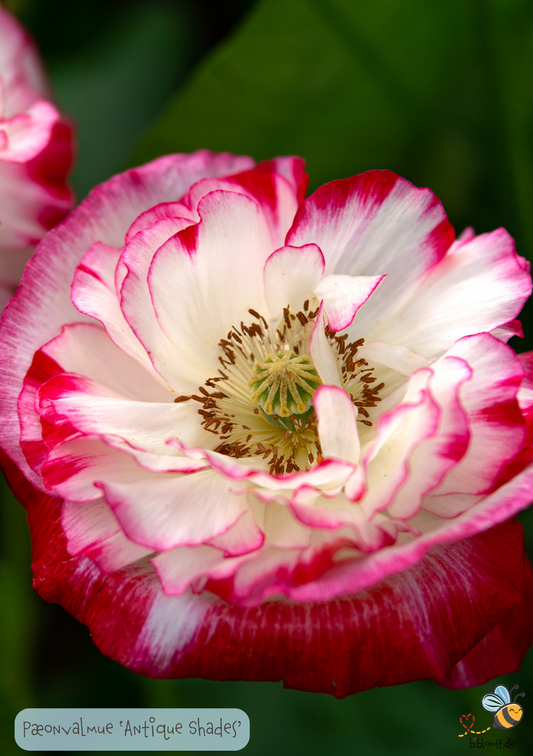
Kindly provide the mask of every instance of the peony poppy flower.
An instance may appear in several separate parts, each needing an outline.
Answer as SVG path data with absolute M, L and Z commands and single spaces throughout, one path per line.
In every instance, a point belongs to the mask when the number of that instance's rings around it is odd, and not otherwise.
M 4 307 L 17 285 L 27 261 L 38 243 L 49 229 L 62 220 L 72 207 L 73 195 L 66 183 L 66 176 L 73 161 L 72 129 L 52 103 L 53 98 L 40 60 L 31 40 L 15 19 L 0 6 L 0 308 Z
M 476 237 L 470 229 L 457 239 L 436 196 L 385 170 L 326 184 L 305 200 L 306 177 L 301 159 L 281 158 L 255 166 L 249 158 L 203 152 L 165 157 L 105 182 L 41 243 L 0 325 L 2 423 L 0 437 L 12 486 L 28 511 L 34 550 L 35 587 L 46 600 L 59 602 L 87 626 L 101 650 L 137 672 L 154 676 L 285 681 L 288 686 L 341 696 L 373 686 L 430 678 L 453 687 L 472 685 L 516 668 L 529 644 L 533 586 L 520 526 L 509 518 L 530 503 L 532 478 L 530 431 L 533 406 L 532 355 L 517 356 L 505 341 L 522 330 L 516 318 L 531 290 L 530 270 L 503 229 Z

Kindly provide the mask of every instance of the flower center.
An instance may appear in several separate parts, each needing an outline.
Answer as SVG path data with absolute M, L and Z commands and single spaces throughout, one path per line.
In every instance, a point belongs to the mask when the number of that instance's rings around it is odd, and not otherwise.
M 306 355 L 298 355 L 293 350 L 280 354 L 270 353 L 263 362 L 255 364 L 252 376 L 247 383 L 254 389 L 250 400 L 260 405 L 267 415 L 278 415 L 284 418 L 293 415 L 302 415 L 312 406 L 315 389 L 321 381 L 311 359 Z
M 238 458 L 262 456 L 273 474 L 283 474 L 307 468 L 321 460 L 322 455 L 313 405 L 313 396 L 321 380 L 310 356 L 310 342 L 318 311 L 310 309 L 307 300 L 301 310 L 294 315 L 287 306 L 280 322 L 272 329 L 265 318 L 252 309 L 248 310 L 253 319 L 250 325 L 241 322 L 240 327 L 232 327 L 226 337 L 220 340 L 219 375 L 208 379 L 197 395 L 176 397 L 176 403 L 193 399 L 201 404 L 199 411 L 204 429 L 217 437 L 218 441 L 215 451 Z M 365 425 L 372 425 L 368 411 L 380 401 L 379 393 L 385 384 L 375 385 L 373 370 L 364 359 L 356 357 L 364 339 L 348 344 L 348 334 L 339 336 L 326 327 L 325 331 L 336 359 L 341 383 L 358 409 L 358 421 Z

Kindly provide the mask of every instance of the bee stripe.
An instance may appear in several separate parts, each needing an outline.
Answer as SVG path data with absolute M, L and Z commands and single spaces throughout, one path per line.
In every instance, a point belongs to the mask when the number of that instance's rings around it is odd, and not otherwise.
M 510 714 L 507 710 L 507 708 L 505 708 L 502 712 L 503 716 L 505 719 L 510 725 L 515 725 L 516 721 Z
M 506 706 L 496 713 L 496 718 L 498 722 L 504 729 L 508 729 L 515 726 L 519 720 L 513 718 L 508 710 L 508 706 Z

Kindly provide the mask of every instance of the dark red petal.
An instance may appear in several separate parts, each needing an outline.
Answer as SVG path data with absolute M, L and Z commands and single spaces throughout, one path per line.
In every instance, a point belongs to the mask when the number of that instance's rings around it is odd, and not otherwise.
M 60 604 L 89 627 L 96 645 L 106 654 L 139 673 L 157 677 L 203 677 L 212 679 L 283 680 L 287 687 L 332 694 L 341 697 L 368 688 L 430 678 L 456 686 L 514 670 L 532 636 L 524 617 L 531 600 L 529 576 L 522 599 L 524 560 L 522 527 L 511 521 L 461 542 L 436 547 L 416 566 L 356 595 L 322 603 L 268 602 L 255 609 L 236 608 L 207 592 L 189 598 L 187 603 L 162 595 L 158 580 L 144 568 L 124 570 L 106 576 L 88 559 L 69 556 L 60 520 L 61 502 L 36 491 L 6 457 L 2 457 L 15 493 L 26 503 L 34 550 L 34 585 L 44 599 Z M 491 648 L 501 638 L 502 649 L 495 666 L 483 661 L 483 640 Z M 186 642 L 176 631 L 176 625 L 185 628 Z M 185 606 L 186 616 L 173 610 Z M 152 633 L 145 632 L 151 620 Z
M 448 688 L 464 688 L 483 684 L 499 676 L 517 671 L 533 639 L 533 569 L 527 559 L 522 588 L 522 600 L 505 615 L 502 621 L 475 646 L 468 653 L 453 669 L 447 677 L 438 682 Z

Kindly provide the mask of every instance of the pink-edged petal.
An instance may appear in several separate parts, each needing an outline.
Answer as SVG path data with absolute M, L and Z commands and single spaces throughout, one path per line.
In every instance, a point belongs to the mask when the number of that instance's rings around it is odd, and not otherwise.
M 38 100 L 22 113 L 18 114 L 7 120 L 2 121 L 2 130 L 5 134 L 5 144 L 0 150 L 0 160 L 9 162 L 22 163 L 28 162 L 38 155 L 47 145 L 51 137 L 53 126 L 60 118 L 58 111 L 52 104 L 44 100 Z
M 533 352 L 518 354 L 517 357 L 521 364 L 525 374 L 518 391 L 517 398 L 521 413 L 530 429 L 533 419 Z
M 524 423 L 517 400 L 517 394 L 523 378 L 523 369 L 513 350 L 489 334 L 480 334 L 461 339 L 446 354 L 464 359 L 473 370 L 472 378 L 461 390 L 461 402 L 467 414 L 471 436 L 469 447 L 464 457 L 449 473 L 435 494 L 461 493 L 466 494 L 483 494 L 491 490 L 506 464 L 516 456 L 522 447 L 525 437 Z
M 154 372 L 149 357 L 144 348 L 132 331 L 121 310 L 115 283 L 116 268 L 121 255 L 121 251 L 97 241 L 86 254 L 75 272 L 72 287 L 72 301 L 79 312 L 100 321 L 105 328 L 108 335 L 121 350 L 135 359 L 149 372 Z
M 57 335 L 63 325 L 79 320 L 79 315 L 70 301 L 70 289 L 73 272 L 83 256 L 96 239 L 109 246 L 122 247 L 127 229 L 140 213 L 161 202 L 175 200 L 184 194 L 194 181 L 205 175 L 225 173 L 232 156 L 216 156 L 206 150 L 190 155 L 171 155 L 115 177 L 95 189 L 61 226 L 55 228 L 45 239 L 28 265 L 20 287 L 5 311 L 0 328 L 2 343 L 0 354 L 0 397 L 4 411 L 4 421 L 0 429 L 0 442 L 5 450 L 35 483 L 39 480 L 27 463 L 19 446 L 19 422 L 16 408 L 24 377 L 31 364 L 35 352 L 41 345 Z
M 313 362 L 323 383 L 326 384 L 341 387 L 341 381 L 336 358 L 333 352 L 330 342 L 325 334 L 324 304 L 322 302 L 313 329 L 312 336 L 310 342 L 310 351 Z
M 281 475 L 272 474 L 259 467 L 256 461 L 251 458 L 235 458 L 213 451 L 197 448 L 187 448 L 179 439 L 170 439 L 168 445 L 172 448 L 176 448 L 186 457 L 191 460 L 200 461 L 207 460 L 212 468 L 233 481 L 250 482 L 249 492 L 254 494 L 261 500 L 267 501 L 276 500 L 286 493 L 305 485 L 328 491 L 340 490 L 353 471 L 353 464 L 337 460 L 324 460 L 307 470 Z
M 201 450 L 199 457 L 208 459 L 212 467 L 231 479 L 238 481 L 248 481 L 258 486 L 257 493 L 262 495 L 266 492 L 260 489 L 276 491 L 281 491 L 285 489 L 293 489 L 305 484 L 321 489 L 327 489 L 340 488 L 353 471 L 353 464 L 339 460 L 325 460 L 312 468 L 289 474 L 279 475 L 270 474 L 263 469 L 258 468 L 253 462 L 246 464 L 247 459 L 238 459 L 207 450 Z M 180 442 L 169 442 L 169 444 L 174 445 L 188 454 Z M 192 459 L 196 458 L 196 450 L 192 450 Z
M 315 290 L 316 297 L 324 302 L 324 308 L 328 321 L 328 325 L 332 331 L 339 331 L 348 327 L 352 322 L 357 312 L 387 275 L 371 276 L 328 275 L 320 281 Z
M 206 546 L 190 548 L 184 547 L 160 554 L 151 560 L 161 580 L 164 592 L 169 595 L 181 595 L 190 587 L 197 593 L 204 587 L 209 579 L 217 592 L 225 590 L 225 581 L 241 582 L 240 592 L 246 595 L 247 589 L 241 584 L 262 582 L 261 570 L 266 558 L 270 566 L 277 563 L 283 564 L 285 557 L 282 549 L 301 549 L 309 546 L 309 529 L 303 528 L 286 507 L 273 505 L 265 508 L 271 522 L 265 527 L 272 535 L 283 519 L 292 521 L 292 528 L 285 528 L 285 537 L 286 543 L 276 545 L 273 549 L 268 549 L 268 534 L 265 549 L 257 551 L 258 535 L 262 532 L 257 529 L 248 545 L 247 551 L 241 550 L 238 554 L 234 549 L 225 556 Z M 227 539 L 233 540 L 231 534 L 250 513 L 246 512 L 227 534 L 211 541 L 212 546 Z M 236 574 L 246 563 L 250 568 L 245 576 Z M 236 594 L 233 590 L 231 598 L 236 599 Z
M 139 214 L 127 231 L 126 236 L 127 244 L 138 231 L 151 227 L 157 220 L 165 218 L 182 218 L 185 210 L 187 218 L 197 221 L 196 208 L 187 210 L 188 206 L 179 200 L 189 191 L 190 187 L 205 177 L 225 176 L 253 168 L 254 162 L 252 158 L 245 156 L 236 156 L 230 153 L 222 153 L 216 154 L 206 150 L 201 150 L 191 155 L 181 155 L 180 157 L 186 164 L 187 181 L 182 184 L 176 191 L 171 201 L 160 201 L 149 206 L 147 210 Z
M 111 449 L 99 438 L 78 437 L 61 445 L 58 449 L 52 450 L 42 468 L 43 481 L 49 491 L 65 499 L 77 502 L 86 502 L 101 498 L 101 490 L 94 485 L 95 481 L 103 479 L 120 482 L 145 478 L 146 472 L 138 467 L 130 456 L 118 450 Z
M 179 201 L 190 187 L 200 181 L 206 176 L 226 176 L 230 174 L 248 170 L 254 167 L 253 159 L 245 156 L 233 155 L 227 151 L 216 154 L 207 150 L 201 150 L 191 155 L 181 155 L 182 158 L 190 157 L 187 167 L 189 181 L 187 186 L 183 185 L 183 191 L 177 191 L 174 198 Z M 136 234 L 146 228 L 153 226 L 155 222 L 164 218 L 181 218 L 185 217 L 194 222 L 198 221 L 196 208 L 192 208 L 180 201 L 159 202 L 143 212 L 133 221 L 126 234 L 126 243 L 129 243 Z
M 337 386 L 319 386 L 314 395 L 313 402 L 318 422 L 318 430 L 323 457 L 344 460 L 356 464 L 359 458 L 360 446 L 357 424 L 357 411 L 351 399 L 347 393 Z
M 273 600 L 258 608 L 236 608 L 207 592 L 178 598 L 163 595 L 157 577 L 146 567 L 105 576 L 91 561 L 67 554 L 58 501 L 35 491 L 6 457 L 3 462 L 17 494 L 27 505 L 34 547 L 34 586 L 47 601 L 58 602 L 89 627 L 96 645 L 107 655 L 139 673 L 159 677 L 209 677 L 213 679 L 284 680 L 285 686 L 330 693 L 340 697 L 368 688 L 426 678 L 445 679 L 458 662 L 509 615 L 513 606 L 519 607 L 522 596 L 519 578 L 524 559 L 520 528 L 510 523 L 461 543 L 441 546 L 403 575 L 393 576 L 361 595 L 311 603 Z M 526 646 L 517 623 L 515 649 Z
M 409 461 L 415 449 L 427 439 L 434 435 L 438 426 L 440 415 L 439 407 L 429 391 L 428 384 L 431 378 L 431 370 L 423 369 L 413 374 L 409 380 L 405 399 L 392 410 L 381 415 L 377 424 L 374 438 L 364 454 L 359 469 L 346 486 L 347 496 L 354 500 L 360 499 L 365 514 L 370 518 L 377 512 L 389 506 L 399 491 L 407 482 L 411 473 Z
M 518 314 L 531 291 L 531 277 L 523 267 L 515 251 L 513 240 L 505 230 L 500 229 L 489 234 L 484 234 L 466 243 L 456 243 L 439 265 L 435 268 L 394 317 L 393 339 L 395 343 L 407 345 L 418 352 L 429 357 L 439 356 L 457 340 L 465 336 L 491 330 L 508 323 Z M 376 338 L 390 338 L 391 321 L 388 317 L 376 330 Z
M 171 383 L 174 391 L 185 394 L 195 391 L 198 387 L 197 382 L 188 380 L 181 367 L 181 363 L 175 346 L 162 329 L 157 319 L 148 283 L 148 274 L 155 254 L 160 247 L 178 232 L 188 227 L 191 223 L 183 218 L 165 218 L 156 222 L 150 227 L 138 232 L 125 247 L 121 260 L 127 272 L 121 286 L 120 295 L 121 310 L 129 325 L 142 344 L 148 358 L 160 375 L 165 376 L 166 381 Z
M 221 179 L 205 179 L 192 186 L 191 191 L 183 200 L 192 210 L 196 209 L 201 200 L 211 191 L 222 190 L 237 192 L 253 199 L 258 205 L 268 227 L 271 243 L 273 249 L 281 246 L 292 223 L 299 204 L 304 198 L 308 177 L 304 170 L 304 162 L 301 158 L 286 157 L 275 159 L 261 163 L 255 167 Z
M 524 332 L 520 320 L 515 319 L 510 322 L 496 328 L 491 331 L 491 334 L 497 338 L 507 343 L 511 337 L 516 336 L 520 338 L 524 338 Z
M 256 550 L 262 547 L 265 539 L 265 535 L 255 522 L 250 510 L 245 510 L 234 525 L 227 531 L 211 539 L 209 544 L 223 551 L 226 556 L 240 556 Z
M 41 473 L 47 490 L 63 498 L 79 502 L 90 501 L 101 496 L 101 491 L 96 484 L 103 481 L 119 483 L 132 482 L 139 480 L 144 481 L 151 477 L 156 479 L 167 473 L 191 473 L 208 468 L 207 462 L 194 461 L 182 456 L 171 456 L 155 455 L 134 449 L 125 442 L 115 436 L 99 437 L 82 436 L 78 435 L 59 443 L 53 449 L 47 449 L 46 460 L 42 466 Z
M 321 250 L 314 244 L 309 244 L 298 248 L 286 246 L 282 247 L 271 254 L 265 263 L 263 275 L 266 301 L 272 317 L 281 316 L 283 309 L 289 306 L 294 314 L 302 309 L 305 301 L 313 298 L 314 292 L 324 273 L 325 263 Z
M 198 207 L 202 222 L 179 233 L 163 245 L 155 255 L 149 272 L 148 281 L 157 318 L 162 330 L 174 346 L 174 362 L 164 363 L 158 355 L 152 355 L 157 368 L 163 375 L 181 373 L 198 386 L 210 377 L 218 375 L 220 350 L 218 344 L 233 326 L 250 317 L 247 310 L 254 308 L 261 312 L 266 311 L 262 281 L 263 266 L 271 251 L 266 227 L 256 202 L 243 195 L 224 191 L 215 191 L 203 198 Z
M 198 222 L 199 219 L 196 212 L 192 211 L 182 202 L 167 202 L 161 203 L 140 214 L 128 230 L 125 239 L 127 246 L 139 232 L 144 231 L 153 227 L 161 220 L 187 220 L 187 225 Z
M 292 510 L 298 519 L 307 526 L 314 529 L 342 530 L 342 535 L 346 540 L 346 546 L 354 547 L 362 553 L 372 552 L 386 547 L 394 543 L 396 532 L 393 536 L 386 527 L 381 527 L 378 515 L 370 522 L 359 505 L 351 501 L 341 494 L 333 498 L 328 498 L 321 496 L 307 487 L 302 487 L 292 499 L 290 505 Z M 383 518 L 384 521 L 393 522 L 387 518 Z
M 303 198 L 307 184 L 308 178 L 304 171 L 304 162 L 301 158 L 279 158 L 259 164 L 256 168 L 232 177 L 232 181 L 243 187 L 260 205 L 262 212 L 267 220 L 271 236 L 273 248 L 279 247 L 284 243 L 286 235 L 290 228 L 299 204 Z
M 70 125 L 58 119 L 52 127 L 50 139 L 46 145 L 37 155 L 27 162 L 9 162 L 0 160 L 0 250 L 12 251 L 18 249 L 24 254 L 27 247 L 37 245 L 45 234 L 66 216 L 73 204 L 73 193 L 65 181 L 73 161 L 73 137 Z
M 159 550 L 167 550 L 175 547 L 201 544 L 225 532 L 235 524 L 245 508 L 243 498 L 231 492 L 232 484 L 214 471 L 207 470 L 179 477 L 175 476 L 121 484 L 100 482 L 106 500 L 113 510 L 127 536 L 137 543 Z
M 532 499 L 533 466 L 531 463 L 511 480 L 485 499 L 450 521 L 430 515 L 431 524 L 421 536 L 369 555 L 362 560 L 349 561 L 338 567 L 337 574 L 324 575 L 312 585 L 304 586 L 294 590 L 290 595 L 299 600 L 323 600 L 339 595 L 363 590 L 389 575 L 396 574 L 418 563 L 431 548 L 441 544 L 447 544 L 465 539 L 488 530 L 505 521 L 529 505 Z M 413 520 L 414 525 L 420 525 L 418 514 Z
M 91 323 L 76 323 L 64 327 L 60 335 L 43 346 L 42 352 L 61 366 L 62 372 L 74 373 L 101 384 L 127 398 L 148 402 L 171 402 L 174 396 L 156 381 L 152 371 L 145 370 L 141 365 L 116 346 L 101 327 Z
M 155 381 L 151 375 L 113 343 L 102 328 L 91 324 L 81 323 L 65 327 L 61 335 L 47 344 L 35 354 L 30 370 L 25 377 L 23 389 L 19 398 L 18 407 L 21 426 L 21 444 L 24 455 L 32 469 L 39 473 L 41 465 L 47 455 L 47 448 L 43 440 L 43 423 L 35 408 L 37 391 L 50 378 L 66 371 L 83 375 L 126 399 L 141 400 L 146 403 L 169 402 L 173 396 Z M 47 428 L 47 444 L 51 441 L 49 433 L 55 429 Z M 43 485 L 39 478 L 36 484 L 39 488 Z M 62 425 L 66 428 L 66 417 Z
M 219 549 L 206 545 L 195 547 L 181 547 L 159 554 L 151 560 L 161 583 L 163 592 L 168 596 L 179 597 L 186 593 L 192 585 L 198 593 L 204 586 L 208 576 L 212 572 L 216 572 L 217 568 L 235 568 L 234 560 L 224 558 L 223 554 Z
M 357 315 L 358 329 L 364 334 L 387 312 L 394 310 L 403 299 L 406 291 L 419 282 L 442 258 L 453 241 L 454 233 L 438 200 L 428 189 L 419 189 L 390 171 L 369 171 L 352 178 L 332 182 L 321 187 L 300 206 L 286 241 L 288 245 L 299 246 L 308 243 L 318 244 L 326 260 L 326 273 L 346 274 L 352 276 L 388 276 Z
M 29 465 L 37 474 L 38 488 L 45 490 L 40 475 L 40 467 L 46 458 L 47 448 L 43 441 L 41 418 L 36 411 L 35 404 L 37 392 L 42 384 L 53 376 L 62 372 L 62 368 L 55 360 L 40 350 L 35 355 L 29 370 L 24 379 L 23 389 L 20 394 L 17 405 L 20 421 L 20 439 L 21 449 Z
M 61 515 L 61 524 L 67 536 L 67 549 L 72 556 L 85 556 L 92 560 L 106 573 L 112 573 L 148 556 L 153 553 L 153 549 L 148 549 L 133 542 L 126 537 L 111 509 L 100 495 L 98 499 L 83 503 L 67 501 L 64 503 Z
M 464 360 L 454 357 L 445 357 L 439 366 L 433 365 L 434 373 L 429 382 L 428 387 L 439 408 L 439 421 L 435 434 L 414 449 L 408 462 L 411 474 L 406 483 L 397 493 L 387 512 L 393 517 L 406 519 L 414 515 L 421 506 L 423 498 L 439 484 L 447 473 L 465 456 L 471 437 L 467 417 L 461 401 L 463 386 L 472 378 L 472 370 Z
M 149 452 L 166 454 L 168 450 L 166 443 L 169 438 L 179 437 L 183 442 L 192 445 L 205 443 L 206 435 L 195 407 L 190 403 L 176 404 L 172 402 L 161 403 L 129 400 L 124 396 L 100 384 L 76 375 L 65 373 L 52 378 L 39 389 L 37 402 L 40 415 L 55 428 L 65 423 L 86 435 L 110 435 L 119 436 L 133 446 Z

